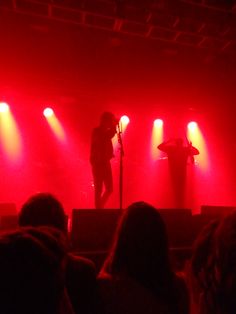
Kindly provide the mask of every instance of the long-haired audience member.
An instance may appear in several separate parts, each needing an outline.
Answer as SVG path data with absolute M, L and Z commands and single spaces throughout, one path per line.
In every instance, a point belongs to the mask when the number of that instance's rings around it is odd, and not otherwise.
M 0 234 L 0 314 L 73 314 L 72 307 L 66 292 L 64 279 L 65 275 L 64 263 L 65 257 L 65 248 L 57 238 L 53 236 L 49 230 L 42 228 L 20 228 L 22 229 Z
M 40 226 L 44 225 L 47 226 L 51 226 L 60 230 L 66 234 L 67 232 L 67 220 L 64 208 L 60 201 L 52 194 L 48 193 L 40 192 L 42 193 L 37 193 L 29 197 L 22 207 L 19 214 L 18 220 L 20 226 Z
M 173 272 L 170 265 L 168 243 L 166 228 L 162 218 L 156 208 L 145 202 L 135 202 L 126 209 L 122 217 L 117 231 L 115 240 L 109 256 L 105 262 L 98 279 L 103 308 L 105 313 L 110 313 L 114 314 L 123 313 L 168 313 L 183 314 L 188 313 L 189 307 L 189 302 L 187 289 L 184 281 Z
M 213 219 L 206 225 L 203 228 L 198 235 L 193 244 L 192 255 L 191 259 L 188 264 L 187 275 L 189 286 L 191 292 L 192 302 L 192 313 L 199 313 L 200 309 L 206 307 L 202 303 L 203 292 L 208 290 L 212 283 L 212 268 L 214 268 L 214 262 L 212 253 L 213 251 L 213 246 L 214 234 L 219 224 L 220 220 L 218 219 Z M 206 293 L 205 296 L 206 299 Z
M 66 269 L 66 285 L 70 299 L 74 309 L 75 313 L 86 314 L 97 313 L 97 296 L 96 273 L 95 265 L 91 260 L 72 254 L 69 250 L 69 245 L 68 247 Z M 19 214 L 19 226 L 51 226 L 60 230 L 66 242 L 68 242 L 67 231 L 67 218 L 63 207 L 59 200 L 53 195 L 49 193 L 38 193 L 31 196 L 23 205 Z
M 201 314 L 236 314 L 236 211 L 227 216 L 220 222 L 215 231 L 213 238 L 212 249 L 209 255 L 209 259 L 211 259 L 212 266 L 209 270 L 211 278 L 211 282 L 208 286 L 204 287 L 202 299 L 202 306 L 200 309 Z

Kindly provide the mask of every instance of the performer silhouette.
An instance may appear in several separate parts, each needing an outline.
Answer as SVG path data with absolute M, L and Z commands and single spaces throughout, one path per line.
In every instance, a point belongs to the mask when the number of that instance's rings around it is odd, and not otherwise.
M 90 153 L 90 162 L 92 167 L 92 171 L 94 183 L 95 208 L 100 209 L 104 208 L 105 204 L 113 190 L 113 181 L 112 170 L 110 161 L 113 156 L 114 158 L 113 151 L 112 138 L 116 135 L 118 120 L 113 113 L 109 112 L 104 112 L 101 116 L 99 126 L 94 128 L 92 134 Z
M 185 204 L 184 200 L 186 177 L 186 173 L 188 161 L 189 162 L 194 165 L 194 155 L 199 155 L 199 150 L 191 145 L 193 144 L 189 140 L 185 146 L 183 138 L 175 138 L 164 142 L 157 146 L 158 149 L 166 153 L 168 157 L 170 174 L 173 186 L 175 199 L 175 203 L 178 208 L 183 208 Z

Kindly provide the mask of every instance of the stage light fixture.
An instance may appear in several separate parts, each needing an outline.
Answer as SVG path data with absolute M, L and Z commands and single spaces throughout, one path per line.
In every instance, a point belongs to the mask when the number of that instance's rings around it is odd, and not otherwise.
M 4 102 L 0 102 L 0 112 L 2 113 L 10 111 L 9 110 L 9 105 L 8 104 Z
M 188 129 L 192 131 L 194 131 L 197 127 L 197 123 L 194 121 L 192 121 L 188 123 Z
M 54 112 L 52 111 L 54 110 L 48 107 L 44 109 L 43 113 L 45 117 L 49 117 L 53 116 Z
M 120 119 L 121 123 L 124 123 L 122 124 L 127 125 L 130 121 L 129 117 L 125 115 L 123 115 Z
M 163 126 L 163 120 L 161 119 L 156 119 L 155 121 L 154 119 L 154 124 L 156 127 L 160 127 Z

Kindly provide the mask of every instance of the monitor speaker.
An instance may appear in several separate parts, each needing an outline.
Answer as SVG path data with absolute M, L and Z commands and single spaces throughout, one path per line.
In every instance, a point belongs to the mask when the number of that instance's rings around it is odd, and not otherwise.
M 192 213 L 190 209 L 174 208 L 166 208 L 162 209 L 158 209 L 166 225 L 170 247 L 174 248 L 177 247 L 188 247 L 192 245 L 193 238 L 192 229 Z
M 232 206 L 218 206 L 202 205 L 201 208 L 201 214 L 207 216 L 211 218 L 217 218 L 225 216 L 232 212 L 236 210 L 236 207 Z
M 18 225 L 18 219 L 16 205 L 13 203 L 0 203 L 0 230 L 7 230 L 16 228 Z
M 71 236 L 71 242 L 73 250 L 80 252 L 97 251 L 105 251 L 109 250 L 113 240 L 114 235 L 118 222 L 121 212 L 119 209 L 104 209 L 100 210 L 96 209 L 73 209 L 72 213 Z

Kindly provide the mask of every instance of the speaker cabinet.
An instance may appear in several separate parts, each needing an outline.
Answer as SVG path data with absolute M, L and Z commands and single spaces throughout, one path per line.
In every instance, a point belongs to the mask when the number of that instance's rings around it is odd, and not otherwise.
M 114 235 L 118 222 L 121 212 L 119 209 L 104 209 L 100 210 L 96 209 L 73 209 L 72 214 L 71 237 L 71 241 L 73 250 L 80 252 L 97 251 L 105 251 L 109 250 L 113 240 Z
M 179 247 L 187 247 L 192 245 L 193 238 L 192 227 L 192 213 L 190 209 L 174 208 L 168 208 L 164 209 L 159 209 L 159 211 L 166 225 L 169 241 L 169 243 L 170 247 L 174 248 Z
M 6 216 L 1 216 L 0 219 L 0 230 L 7 230 L 14 229 L 18 227 L 18 216 L 16 215 L 4 215 Z
M 0 216 L 16 215 L 17 215 L 16 205 L 13 203 L 0 203 Z
M 211 218 L 219 218 L 227 215 L 232 212 L 236 210 L 236 207 L 232 206 L 216 206 L 202 205 L 201 208 L 201 214 L 207 216 Z
M 16 205 L 13 203 L 0 203 L 0 230 L 4 230 L 13 229 L 17 227 L 18 225 L 18 218 L 17 214 Z

